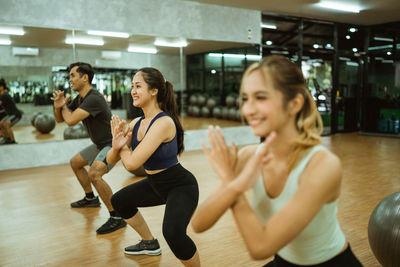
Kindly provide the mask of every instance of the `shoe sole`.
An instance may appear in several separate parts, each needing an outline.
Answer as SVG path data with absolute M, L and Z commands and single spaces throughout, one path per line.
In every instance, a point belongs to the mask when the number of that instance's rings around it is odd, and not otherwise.
M 100 202 L 99 204 L 95 204 L 94 206 L 94 204 L 83 206 L 75 206 L 71 205 L 72 208 L 80 208 L 95 207 L 100 207 L 101 206 Z
M 126 227 L 127 224 L 123 225 L 121 225 L 115 228 L 108 230 L 110 231 L 102 232 L 97 232 L 96 230 L 96 233 L 100 235 L 105 234 L 111 233 L 124 227 Z
M 136 251 L 128 251 L 124 250 L 125 255 L 126 254 L 133 255 L 147 255 L 156 256 L 161 254 L 161 250 L 160 248 L 156 250 L 145 250 L 134 252 Z

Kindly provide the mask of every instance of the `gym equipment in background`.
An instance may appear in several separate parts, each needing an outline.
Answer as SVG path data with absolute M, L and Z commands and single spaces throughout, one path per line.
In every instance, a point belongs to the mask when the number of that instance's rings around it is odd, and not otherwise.
M 35 127 L 40 133 L 45 134 L 49 133 L 50 132 L 55 128 L 56 122 L 53 115 L 45 114 L 37 114 L 37 115 L 34 120 L 34 125 Z
M 376 206 L 371 215 L 368 226 L 368 238 L 370 246 L 376 258 L 383 267 L 391 267 L 400 266 L 400 192 L 396 192 L 386 197 Z

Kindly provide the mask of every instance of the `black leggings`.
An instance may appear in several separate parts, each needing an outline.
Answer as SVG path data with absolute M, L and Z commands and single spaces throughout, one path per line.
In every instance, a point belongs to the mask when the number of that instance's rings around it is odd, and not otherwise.
M 338 255 L 331 259 L 325 262 L 319 264 L 313 265 L 310 266 L 314 267 L 361 267 L 362 265 L 353 253 L 350 247 L 350 245 L 348 245 L 347 249 Z M 275 255 L 274 260 L 263 266 L 266 267 L 303 267 L 306 265 L 298 265 L 288 262 L 282 258 L 278 255 Z
M 124 219 L 128 219 L 134 216 L 138 211 L 137 207 L 148 207 L 166 204 L 162 229 L 164 237 L 172 251 L 179 260 L 186 260 L 191 259 L 196 251 L 196 246 L 186 233 L 186 230 L 192 215 L 197 206 L 199 193 L 197 181 L 193 175 L 179 164 L 156 174 L 150 175 L 145 179 L 124 188 L 114 194 L 111 199 L 112 206 Z

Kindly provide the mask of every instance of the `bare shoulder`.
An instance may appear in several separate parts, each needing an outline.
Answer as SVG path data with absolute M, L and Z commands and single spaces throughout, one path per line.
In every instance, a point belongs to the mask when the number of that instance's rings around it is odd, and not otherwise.
M 129 124 L 129 127 L 132 128 L 133 128 L 138 121 L 139 121 L 140 117 L 138 117 L 134 118 Z
M 302 175 L 304 179 L 307 183 L 318 184 L 323 184 L 328 187 L 334 188 L 340 186 L 342 178 L 342 165 L 339 157 L 330 151 L 326 150 L 321 150 L 314 153 L 311 158 L 303 172 Z
M 169 116 L 163 116 L 154 121 L 154 125 L 157 125 L 157 127 L 162 127 L 162 128 L 166 127 L 170 127 L 175 126 L 173 119 Z

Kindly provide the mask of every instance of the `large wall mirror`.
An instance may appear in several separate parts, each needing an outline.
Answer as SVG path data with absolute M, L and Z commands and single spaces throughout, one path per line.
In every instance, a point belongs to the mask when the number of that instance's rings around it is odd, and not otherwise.
M 155 36 L 148 36 L 125 33 L 93 32 L 70 29 L 56 29 L 9 25 L 0 25 L 0 29 L 7 29 L 0 33 L 0 52 L 2 59 L 0 66 L 0 77 L 6 80 L 10 94 L 23 114 L 22 119 L 13 128 L 17 143 L 29 143 L 64 140 L 64 134 L 67 124 L 59 123 L 48 133 L 42 133 L 36 129 L 34 122 L 35 114 L 53 114 L 53 107 L 50 99 L 53 89 L 63 90 L 70 94 L 74 94 L 69 87 L 68 64 L 77 61 L 89 62 L 95 68 L 93 84 L 102 93 L 112 109 L 112 113 L 129 120 L 138 115 L 137 111 L 132 108 L 130 96 L 131 79 L 137 69 L 146 66 L 157 67 L 174 86 L 184 128 L 188 130 L 205 128 L 210 124 L 218 124 L 224 127 L 243 125 L 238 110 L 238 94 L 241 75 L 246 66 L 259 57 L 258 47 L 240 43 L 199 40 L 188 40 L 180 38 L 166 38 Z

